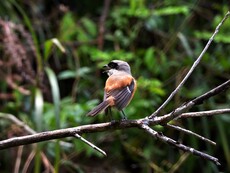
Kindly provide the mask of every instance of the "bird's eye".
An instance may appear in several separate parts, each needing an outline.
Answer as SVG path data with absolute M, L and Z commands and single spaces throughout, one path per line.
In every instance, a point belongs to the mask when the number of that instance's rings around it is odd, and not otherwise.
M 117 69 L 118 65 L 117 63 L 111 62 L 108 64 L 109 67 L 113 69 Z

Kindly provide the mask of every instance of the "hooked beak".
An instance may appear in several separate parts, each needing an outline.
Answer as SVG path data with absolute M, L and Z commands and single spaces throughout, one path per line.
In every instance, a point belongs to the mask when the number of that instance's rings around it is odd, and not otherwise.
M 104 73 L 110 70 L 111 69 L 108 65 L 104 65 L 103 67 L 103 71 Z

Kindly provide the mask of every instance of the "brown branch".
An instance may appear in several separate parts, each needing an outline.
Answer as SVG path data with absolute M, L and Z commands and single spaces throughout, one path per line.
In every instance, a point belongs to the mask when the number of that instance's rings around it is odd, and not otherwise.
M 179 85 L 172 93 L 166 101 L 160 106 L 158 110 L 151 115 L 147 117 L 141 119 L 133 120 L 128 120 L 111 122 L 96 124 L 88 125 L 84 125 L 77 127 L 62 129 L 51 131 L 43 132 L 25 136 L 20 137 L 16 137 L 0 141 L 0 150 L 7 148 L 30 144 L 49 140 L 62 138 L 67 137 L 76 137 L 80 138 L 79 134 L 80 135 L 84 133 L 92 133 L 105 131 L 112 130 L 124 129 L 129 128 L 139 128 L 144 130 L 148 133 L 161 141 L 166 143 L 186 152 L 188 152 L 213 162 L 217 165 L 220 165 L 217 158 L 214 157 L 187 146 L 183 145 L 172 139 L 163 135 L 163 134 L 156 132 L 148 126 L 153 126 L 159 124 L 166 124 L 170 121 L 179 117 L 185 112 L 194 106 L 202 103 L 206 100 L 226 90 L 230 87 L 230 80 L 229 80 L 213 89 L 202 95 L 190 101 L 179 107 L 172 112 L 163 116 L 158 117 L 154 116 L 157 115 L 171 99 L 175 94 L 182 86 L 187 79 L 198 64 L 201 58 L 205 52 L 212 41 L 215 35 L 218 31 L 220 27 L 230 14 L 230 12 L 228 12 L 225 17 L 217 27 L 215 32 L 198 58 L 194 63 L 190 70 L 186 76 Z M 105 0 L 105 3 L 111 1 L 109 0 Z M 25 125 L 22 126 L 25 128 Z
M 9 120 L 16 124 L 21 128 L 30 134 L 35 134 L 36 132 L 27 125 L 25 125 L 27 124 L 23 122 L 16 118 L 14 115 L 5 113 L 0 113 L 0 118 L 8 119 Z
M 156 138 L 157 139 L 161 140 L 163 142 L 173 146 L 183 151 L 191 153 L 194 155 L 196 155 L 207 160 L 209 160 L 215 163 L 216 165 L 220 165 L 220 164 L 217 158 L 216 158 L 205 153 L 199 151 L 195 149 L 184 145 L 172 139 L 165 136 L 161 133 L 159 133 L 155 131 L 148 126 L 144 124 L 140 127 L 152 136 Z
M 30 152 L 29 156 L 27 157 L 29 158 L 27 158 L 22 170 L 22 173 L 27 173 L 27 171 L 34 157 L 36 152 L 33 150 L 34 151 Z
M 198 105 L 202 103 L 206 100 L 226 90 L 230 87 L 230 80 L 227 81 L 211 90 L 200 96 L 192 100 L 187 103 L 184 104 L 170 113 L 163 116 L 164 118 L 164 120 L 160 122 L 164 124 L 165 124 L 169 122 L 169 121 L 173 119 L 177 119 L 180 115 L 193 107 L 193 106 Z M 153 119 L 157 119 L 160 117 L 156 117 Z
M 111 122 L 96 124 L 88 125 L 84 125 L 77 127 L 62 129 L 51 131 L 43 132 L 25 136 L 20 137 L 16 137 L 0 141 L 0 150 L 8 148 L 13 147 L 35 143 L 44 141 L 56 139 L 68 137 L 76 137 L 76 134 L 91 133 L 113 130 L 123 129 L 135 127 L 141 127 L 144 125 L 153 126 L 159 124 L 166 124 L 170 121 L 178 117 L 184 112 L 192 107 L 197 104 L 199 104 L 207 99 L 216 95 L 229 88 L 230 86 L 230 80 L 228 80 L 228 81 L 222 84 L 202 95 L 183 105 L 172 112 L 163 116 L 157 117 L 152 118 L 150 119 L 147 117 L 141 119 L 133 120 L 128 120 Z M 194 155 L 198 155 L 196 151 Z
M 16 161 L 14 169 L 14 173 L 18 173 L 19 171 L 20 166 L 22 157 L 23 150 L 24 146 L 19 146 L 18 149 L 17 154 Z
M 104 6 L 101 17 L 100 16 L 99 26 L 99 30 L 98 41 L 98 45 L 99 49 L 103 49 L 104 44 L 104 40 L 105 26 L 105 22 L 108 14 L 109 8 L 111 1 L 112 0 L 104 0 Z
M 141 120 L 128 120 L 126 121 L 115 122 L 111 123 L 111 122 L 96 124 L 88 125 L 84 125 L 77 127 L 62 129 L 44 132 L 37 133 L 35 134 L 18 137 L 15 137 L 8 139 L 0 141 L 0 150 L 7 148 L 13 147 L 17 146 L 30 144 L 44 141 L 56 139 L 68 137 L 75 137 L 76 134 L 101 132 L 109 130 L 122 129 L 133 127 L 134 127 L 141 123 Z
M 36 134 L 37 132 L 35 131 L 27 125 L 27 124 L 20 120 L 18 118 L 11 114 L 4 113 L 0 113 L 0 118 L 9 120 L 10 121 L 15 124 L 21 128 L 26 132 L 29 134 Z M 62 141 L 60 141 L 61 146 L 70 147 L 72 147 L 72 144 Z
M 204 137 L 196 133 L 189 130 L 185 129 L 181 127 L 170 124 L 167 124 L 166 127 L 168 127 L 172 129 L 177 130 L 182 132 L 196 137 L 200 139 L 213 145 L 216 145 L 216 143 L 212 141 L 211 140 Z
M 111 122 L 96 124 L 89 125 L 85 125 L 77 127 L 70 128 L 51 131 L 38 133 L 31 135 L 21 137 L 17 137 L 1 141 L 0 142 L 0 149 L 2 149 L 16 146 L 34 143 L 41 141 L 43 141 L 61 138 L 71 136 L 75 136 L 76 133 L 80 134 L 85 133 L 91 133 L 104 131 L 109 130 L 123 129 L 127 128 L 136 127 L 142 124 L 156 125 L 157 124 L 165 124 L 172 120 L 177 118 L 184 112 L 194 106 L 194 105 L 204 101 L 209 98 L 222 92 L 230 87 L 230 80 L 229 80 L 224 83 L 211 90 L 187 103 L 181 106 L 172 112 L 163 116 L 157 117 L 152 118 L 154 119 L 148 119 L 148 117 L 142 119 L 134 120 L 130 120 L 118 122 Z M 1 114 L 0 113 L 0 117 L 5 115 Z M 23 125 L 25 128 L 24 124 Z
M 223 114 L 230 113 L 230 109 L 219 109 L 215 110 L 211 110 L 207 111 L 195 112 L 184 113 L 177 117 L 176 119 L 187 118 L 201 117 L 210 116 L 218 115 Z

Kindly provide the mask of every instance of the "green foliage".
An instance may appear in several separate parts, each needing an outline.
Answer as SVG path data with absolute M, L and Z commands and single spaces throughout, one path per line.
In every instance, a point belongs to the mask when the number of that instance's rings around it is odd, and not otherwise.
M 63 3 L 51 1 L 35 1 L 12 0 L 0 2 L 0 39 L 1 43 L 0 76 L 0 112 L 13 114 L 36 131 L 44 131 L 109 121 L 108 117 L 101 115 L 91 118 L 84 115 L 103 99 L 103 88 L 106 77 L 101 71 L 101 67 L 113 59 L 120 59 L 129 62 L 132 69 L 132 74 L 137 78 L 138 88 L 133 100 L 125 110 L 129 119 L 136 119 L 148 116 L 156 110 L 183 78 L 195 59 L 200 53 L 216 27 L 228 9 L 227 1 L 193 1 L 171 0 L 157 1 L 135 0 L 131 1 L 123 0 L 111 2 L 104 24 L 104 33 L 100 33 L 101 16 L 104 9 L 102 1 L 71 1 Z M 101 172 L 105 169 L 109 172 L 208 172 L 218 172 L 219 168 L 205 160 L 189 155 L 184 154 L 152 138 L 138 129 L 128 129 L 124 131 L 110 131 L 92 134 L 86 134 L 82 136 L 107 152 L 108 157 L 104 158 L 101 154 L 91 148 L 78 139 L 70 138 L 46 142 L 38 145 L 37 149 L 30 147 L 24 147 L 21 159 L 21 167 L 28 161 L 29 153 L 36 152 L 28 172 L 45 172 L 43 152 L 57 172 Z M 230 19 L 228 19 L 221 29 L 198 67 L 174 99 L 160 114 L 171 112 L 178 106 L 191 99 L 200 95 L 229 78 L 230 60 L 229 31 Z M 226 172 L 230 171 L 229 145 L 228 137 L 230 133 L 228 126 L 230 120 L 228 115 L 222 115 L 215 118 L 193 119 L 178 121 L 178 125 L 189 129 L 216 141 L 217 146 L 213 147 L 193 137 L 167 129 L 163 126 L 155 126 L 154 129 L 199 150 L 205 151 L 219 158 L 224 167 L 219 169 Z M 198 111 L 229 107 L 230 92 L 224 92 L 190 111 Z M 0 167 L 1 172 L 12 172 L 16 162 L 15 155 L 19 157 L 16 149 L 9 153 L 8 149 L 1 152 Z M 28 132 L 16 129 L 8 120 L 0 120 L 1 139 L 19 135 L 24 135 Z M 114 119 L 120 119 L 119 113 L 115 109 L 113 113 Z M 8 158 L 12 160 L 12 166 L 6 167 Z M 4 28 L 11 32 L 8 36 Z M 10 44 L 6 40 L 13 40 Z M 98 40 L 103 39 L 103 44 Z M 7 95 L 3 98 L 2 93 Z

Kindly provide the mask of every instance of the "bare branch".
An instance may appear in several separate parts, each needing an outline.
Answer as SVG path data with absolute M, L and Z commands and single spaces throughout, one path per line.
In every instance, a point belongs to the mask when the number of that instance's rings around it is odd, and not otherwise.
M 194 63 L 189 71 L 185 77 L 175 90 L 171 94 L 161 106 L 151 115 L 141 119 L 133 120 L 128 120 L 96 124 L 88 125 L 84 125 L 77 127 L 62 129 L 51 131 L 37 133 L 29 127 L 15 117 L 9 114 L 8 119 L 17 124 L 23 128 L 31 134 L 26 136 L 12 138 L 0 141 L 0 150 L 7 148 L 30 144 L 44 141 L 62 138 L 67 137 L 76 137 L 80 139 L 89 145 L 103 154 L 106 155 L 106 153 L 97 147 L 93 144 L 81 137 L 80 135 L 86 133 L 92 133 L 113 130 L 131 128 L 139 128 L 144 130 L 148 133 L 161 141 L 166 143 L 186 152 L 188 152 L 213 162 L 217 165 L 220 165 L 217 158 L 216 158 L 192 148 L 184 145 L 151 129 L 149 126 L 153 126 L 159 124 L 166 124 L 173 119 L 193 117 L 206 116 L 223 113 L 229 113 L 229 109 L 225 109 L 225 111 L 215 110 L 212 112 L 205 111 L 198 113 L 194 114 L 182 114 L 194 106 L 202 103 L 206 100 L 226 90 L 230 87 L 230 80 L 229 80 L 213 89 L 198 97 L 182 105 L 170 113 L 163 116 L 156 116 L 168 103 L 173 97 L 181 88 L 191 74 L 199 63 L 203 55 L 207 50 L 216 34 L 223 23 L 229 16 L 230 12 L 228 12 L 220 23 L 216 28 L 215 32 L 209 40 L 204 49 L 200 55 Z M 7 118 L 3 114 L 0 112 L 0 118 Z M 105 2 L 109 6 L 110 0 L 105 0 Z M 192 133 L 191 131 L 189 132 L 186 133 Z
M 112 122 L 96 124 L 79 126 L 79 127 L 70 128 L 51 131 L 38 133 L 31 135 L 19 137 L 16 137 L 0 141 L 0 150 L 6 148 L 14 147 L 16 146 L 30 144 L 43 141 L 62 138 L 66 137 L 75 136 L 76 133 L 80 134 L 85 133 L 91 133 L 109 130 L 114 129 L 112 130 L 119 129 L 123 129 L 127 128 L 136 127 L 142 124 L 156 125 L 157 124 L 166 124 L 173 119 L 177 118 L 178 117 L 184 112 L 196 104 L 199 104 L 205 100 L 229 88 L 230 86 L 230 80 L 228 80 L 228 81 L 220 85 L 197 98 L 183 105 L 172 112 L 163 116 L 152 118 L 154 119 L 148 119 L 147 117 L 142 119 L 136 120 L 128 120 L 119 122 L 115 122 L 111 123 Z
M 134 127 L 140 127 L 144 124 L 145 125 L 149 125 L 153 126 L 159 124 L 166 124 L 170 121 L 178 117 L 184 112 L 193 106 L 201 103 L 205 100 L 229 88 L 230 86 L 230 80 L 229 80 L 204 94 L 183 105 L 172 112 L 163 116 L 157 117 L 150 119 L 147 117 L 141 119 L 135 120 L 128 120 L 112 122 L 88 125 L 84 125 L 77 127 L 70 128 L 44 132 L 34 134 L 20 137 L 16 137 L 0 141 L 0 150 L 7 148 L 30 144 L 44 141 L 62 138 L 67 137 L 76 137 L 76 134 L 91 133 L 99 132 L 103 131 L 120 129 L 124 129 Z M 195 150 L 195 153 L 199 152 Z M 198 155 L 200 154 L 195 154 Z
M 99 132 L 109 130 L 121 129 L 128 128 L 136 126 L 141 123 L 142 120 L 143 122 L 143 119 L 139 120 L 131 120 L 116 122 L 110 123 L 112 122 L 89 125 L 84 125 L 77 127 L 62 129 L 44 132 L 42 132 L 30 135 L 18 137 L 15 137 L 8 139 L 0 141 L 0 150 L 7 148 L 23 145 L 25 145 L 40 142 L 50 140 L 63 138 L 68 137 L 75 137 L 75 134 L 90 133 Z
M 170 127 L 169 128 L 177 130 L 185 133 L 188 134 L 192 135 L 200 139 L 213 145 L 216 145 L 216 143 L 212 141 L 211 140 L 204 137 L 196 133 L 189 130 L 185 129 L 181 127 L 170 124 L 167 124 L 166 127 Z
M 14 115 L 5 113 L 0 113 L 0 118 L 8 119 L 9 120 L 16 124 L 30 134 L 35 134 L 36 132 L 23 122 L 16 118 Z
M 219 109 L 215 110 L 211 110 L 207 111 L 195 112 L 184 113 L 177 117 L 176 119 L 187 118 L 202 117 L 208 116 L 212 116 L 221 114 L 230 113 L 230 109 Z
M 104 39 L 105 27 L 105 23 L 108 13 L 111 1 L 112 0 L 104 0 L 104 6 L 101 17 L 100 16 L 99 27 L 99 31 L 98 42 L 98 46 L 101 50 L 103 48 L 104 44 Z
M 230 87 L 230 80 L 227 80 L 226 82 L 213 89 L 206 93 L 192 100 L 195 104 L 196 105 L 202 104 L 203 102 L 211 97 L 216 95 L 226 90 Z
M 165 124 L 169 122 L 169 121 L 173 119 L 177 119 L 181 114 L 185 112 L 191 108 L 196 105 L 198 105 L 202 103 L 206 100 L 226 90 L 230 87 L 230 80 L 229 80 L 224 83 L 218 86 L 202 95 L 192 100 L 187 103 L 184 104 L 176 109 L 170 113 L 163 116 L 153 118 L 156 119 L 164 119 L 160 122 L 164 124 Z
M 182 154 L 182 155 L 177 162 L 178 163 L 176 163 L 173 165 L 172 166 L 168 172 L 169 173 L 176 173 L 180 167 L 187 159 L 190 154 L 190 153 L 187 152 L 187 153 Z
M 5 113 L 0 113 L 0 118 L 9 120 L 10 121 L 14 123 L 21 128 L 26 132 L 30 134 L 35 134 L 38 133 L 27 125 L 27 124 L 20 120 L 15 116 L 11 114 Z M 68 147 L 72 147 L 72 144 L 62 141 L 60 141 L 60 144 L 63 146 Z
M 195 61 L 190 69 L 184 78 L 181 82 L 176 88 L 170 95 L 162 105 L 148 118 L 153 118 L 153 117 L 158 115 L 161 110 L 167 105 L 174 96 L 182 87 L 186 81 L 192 73 L 199 63 L 205 53 L 209 47 L 212 42 L 214 38 L 218 32 L 220 28 L 225 21 L 229 16 L 230 15 L 230 11 L 228 11 L 222 20 L 218 25 L 215 30 L 213 34 L 199 56 L 196 61 Z
M 35 150 L 32 150 L 29 155 L 28 158 L 27 158 L 22 170 L 22 173 L 26 173 L 34 157 L 36 153 Z
M 98 151 L 104 155 L 105 156 L 107 156 L 107 154 L 105 153 L 106 152 L 96 146 L 92 143 L 87 140 L 78 134 L 76 132 L 75 137 L 76 137 L 81 140 L 88 145 L 94 149 Z
M 16 161 L 14 169 L 14 173 L 18 173 L 19 171 L 20 166 L 21 162 L 21 159 L 23 151 L 24 146 L 19 146 L 18 148 Z
M 157 139 L 158 139 L 163 142 L 173 146 L 183 151 L 191 153 L 207 160 L 209 160 L 213 162 L 217 165 L 221 165 L 220 164 L 217 158 L 214 157 L 205 153 L 199 151 L 193 148 L 189 147 L 186 146 L 172 139 L 165 136 L 161 133 L 159 133 L 150 128 L 148 125 L 143 124 L 142 123 L 141 128 L 144 130 L 152 136 L 156 138 Z

